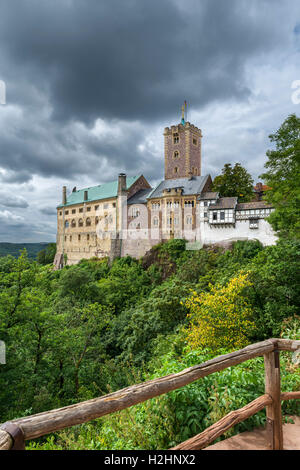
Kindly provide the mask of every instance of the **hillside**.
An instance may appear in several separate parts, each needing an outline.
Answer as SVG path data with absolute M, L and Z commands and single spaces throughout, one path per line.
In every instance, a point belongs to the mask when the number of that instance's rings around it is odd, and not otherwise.
M 83 260 L 78 264 L 54 271 L 52 265 L 37 264 L 27 259 L 25 251 L 18 259 L 0 257 L 0 339 L 5 342 L 8 361 L 0 367 L 0 422 L 57 408 L 104 395 L 138 383 L 178 372 L 249 344 L 276 337 L 299 339 L 300 290 L 298 281 L 300 242 L 283 239 L 273 246 L 263 247 L 258 241 L 241 241 L 232 244 L 228 250 L 215 247 L 197 250 L 185 250 L 185 240 L 172 240 L 154 247 L 141 261 L 126 257 L 109 262 L 105 259 Z M 265 392 L 264 363 L 260 357 L 209 376 L 181 389 L 95 421 L 49 435 L 27 444 L 28 449 L 168 449 L 198 434 L 231 411 L 241 408 Z M 299 390 L 299 371 L 289 355 L 281 354 L 282 392 Z M 265 425 L 266 418 L 263 410 L 239 425 L 224 437 Z M 283 415 L 300 415 L 299 400 L 288 400 L 282 403 Z
M 11 255 L 15 257 L 19 257 L 20 251 L 24 248 L 26 248 L 27 252 L 29 258 L 32 259 L 36 258 L 37 253 L 46 248 L 48 244 L 49 243 L 42 243 L 44 242 L 36 243 L 14 243 L 0 242 L 0 257 Z

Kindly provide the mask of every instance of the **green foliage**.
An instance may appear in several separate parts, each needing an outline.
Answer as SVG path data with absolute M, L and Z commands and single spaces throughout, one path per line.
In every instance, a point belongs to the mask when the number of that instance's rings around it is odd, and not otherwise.
M 44 249 L 39 252 L 38 253 L 36 258 L 38 263 L 44 265 L 51 264 L 53 263 L 56 252 L 56 243 L 51 243 L 47 245 L 45 249 Z
M 276 149 L 267 151 L 268 160 L 265 165 L 266 172 L 261 176 L 271 188 L 266 194 L 266 199 L 275 207 L 275 211 L 270 214 L 269 221 L 274 229 L 282 237 L 300 238 L 300 118 L 292 113 L 283 123 L 276 133 L 269 136 L 270 140 L 276 144 Z
M 253 313 L 256 331 L 249 340 L 256 341 L 279 335 L 296 339 L 299 334 L 299 264 L 300 244 L 294 240 L 281 240 L 276 246 L 264 247 L 258 242 L 235 242 L 228 251 L 219 249 L 185 250 L 185 241 L 172 239 L 168 243 L 156 246 L 140 262 L 128 257 L 116 260 L 110 265 L 107 259 L 82 260 L 79 264 L 54 271 L 51 264 L 43 265 L 31 260 L 24 250 L 17 259 L 12 256 L 0 257 L 0 338 L 5 341 L 7 349 L 7 364 L 0 366 L 0 422 L 93 398 L 145 380 L 175 372 L 213 357 L 205 345 L 202 351 L 187 351 L 183 332 L 189 321 L 185 301 L 193 290 L 199 297 L 218 285 L 221 290 L 242 271 L 247 272 L 252 285 L 240 293 L 239 302 L 249 306 Z M 224 414 L 245 404 L 263 392 L 263 369 L 261 361 L 256 360 L 209 377 L 169 394 L 136 406 L 128 410 L 27 443 L 30 449 L 147 449 L 167 448 L 201 431 Z M 288 391 L 299 389 L 299 371 L 288 354 L 282 354 L 282 389 Z M 234 431 L 249 429 L 264 422 L 264 413 L 262 412 L 238 427 Z M 284 403 L 284 412 L 292 414 L 299 413 L 295 400 Z
M 226 197 L 238 197 L 239 202 L 245 202 L 250 201 L 253 197 L 253 180 L 251 176 L 244 167 L 242 167 L 240 163 L 236 163 L 233 168 L 230 163 L 224 165 L 222 171 L 222 175 L 216 176 L 213 182 L 213 190 L 219 192 L 221 196 Z
M 42 250 L 46 250 L 48 245 L 54 245 L 54 243 L 14 243 L 0 242 L 0 258 L 10 255 L 16 258 L 19 256 L 21 251 L 25 248 L 28 254 L 28 258 L 33 260 L 36 259 L 38 253 Z

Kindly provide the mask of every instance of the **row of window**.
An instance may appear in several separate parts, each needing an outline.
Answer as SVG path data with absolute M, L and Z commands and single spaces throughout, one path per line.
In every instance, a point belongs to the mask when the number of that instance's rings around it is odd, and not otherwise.
M 237 211 L 237 216 L 252 215 L 268 215 L 271 213 L 272 209 L 268 208 L 264 208 L 266 209 L 253 209 L 249 210 Z
M 197 168 L 192 167 L 191 170 L 192 175 L 197 176 L 199 176 L 199 172 L 200 173 Z M 177 166 L 173 168 L 175 169 L 173 170 L 175 175 L 178 174 L 179 170 L 179 169 Z
M 83 227 L 84 225 L 88 227 L 92 225 L 92 222 L 91 218 L 87 217 L 85 221 L 85 225 L 83 219 L 79 219 L 78 221 L 78 227 Z M 72 219 L 71 224 L 69 220 L 66 220 L 65 223 L 65 228 L 70 228 L 68 227 L 74 228 L 77 226 L 76 224 L 76 220 L 74 219 Z M 109 224 L 113 222 L 113 218 L 112 215 L 110 215 L 104 217 L 104 223 L 106 224 L 110 223 Z M 95 224 L 96 226 L 99 222 L 99 217 L 95 217 Z
M 179 135 L 178 133 L 173 133 L 173 142 L 174 144 L 178 144 L 180 140 Z M 197 145 L 198 143 L 198 139 L 193 137 L 193 140 L 192 138 L 193 145 Z
M 89 241 L 90 239 L 90 234 L 86 234 L 86 240 Z M 81 242 L 81 234 L 78 234 L 77 238 L 79 242 L 80 240 Z M 69 236 L 69 240 L 71 243 L 73 238 L 72 235 Z M 65 242 L 69 241 L 68 240 L 68 238 L 66 235 L 64 238 Z
M 159 223 L 159 219 L 158 217 L 154 217 L 152 220 L 152 225 L 158 227 Z M 185 223 L 189 225 L 190 224 L 192 224 L 193 220 L 192 216 L 186 216 Z M 168 217 L 167 220 L 167 225 L 172 225 L 173 219 L 172 217 Z M 179 224 L 179 220 L 181 220 L 177 217 L 174 217 L 174 225 L 178 226 Z
M 74 214 L 76 214 L 77 210 L 77 209 L 73 209 L 71 210 L 65 210 L 65 215 Z M 110 205 L 109 203 L 104 203 L 103 205 L 103 209 L 105 210 L 109 209 Z M 84 209 L 83 207 L 79 207 L 78 210 L 79 213 L 83 213 Z M 86 209 L 87 212 L 90 212 L 92 208 L 92 206 L 87 206 Z M 96 211 L 99 209 L 99 205 L 95 205 L 94 208 L 95 212 Z M 116 203 L 112 203 L 112 207 L 114 208 L 116 207 Z M 61 212 L 60 210 L 59 215 L 62 216 L 62 211 Z

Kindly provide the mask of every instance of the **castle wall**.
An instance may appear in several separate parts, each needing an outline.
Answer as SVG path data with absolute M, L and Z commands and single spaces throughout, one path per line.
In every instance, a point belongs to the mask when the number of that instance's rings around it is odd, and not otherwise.
M 200 226 L 197 232 L 197 241 L 200 241 L 202 245 L 215 244 L 228 241 L 247 240 L 259 240 L 264 246 L 273 245 L 276 243 L 277 238 L 269 223 L 263 219 L 259 219 L 258 229 L 251 229 L 248 218 L 245 220 L 236 220 L 235 225 L 227 224 L 229 225 L 223 224 L 212 226 L 206 221 L 201 221 Z

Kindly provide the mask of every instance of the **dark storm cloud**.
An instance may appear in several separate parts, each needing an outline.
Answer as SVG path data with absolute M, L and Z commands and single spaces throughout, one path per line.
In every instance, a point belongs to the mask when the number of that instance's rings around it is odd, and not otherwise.
M 27 201 L 22 197 L 18 196 L 12 196 L 2 191 L 0 193 L 0 206 L 2 206 L 14 208 L 27 208 L 29 205 Z
M 131 175 L 142 173 L 153 182 L 163 176 L 163 128 L 180 121 L 180 104 L 186 99 L 190 108 L 201 120 L 194 123 L 203 127 L 203 172 L 219 171 L 226 161 L 241 160 L 240 155 L 253 156 L 265 148 L 257 136 L 260 127 L 273 129 L 274 123 L 257 123 L 256 106 L 252 107 L 252 125 L 244 119 L 244 110 L 240 113 L 242 124 L 232 125 L 234 116 L 224 111 L 232 105 L 241 109 L 256 99 L 251 79 L 256 70 L 251 65 L 259 60 L 276 74 L 280 52 L 289 58 L 292 49 L 291 42 L 299 46 L 299 16 L 296 9 L 298 0 L 290 0 L 288 4 L 278 0 L 150 0 L 25 0 L 0 0 L 0 79 L 6 82 L 8 106 L 0 106 L 0 188 L 6 198 L 0 206 L 0 238 L 21 240 L 49 240 L 55 232 L 55 221 L 51 223 L 51 206 L 58 202 L 62 185 L 82 187 L 84 183 L 96 184 L 115 179 L 121 170 Z M 274 86 L 274 94 L 261 95 L 261 102 L 265 102 L 266 115 L 272 114 L 271 101 L 278 93 Z M 41 224 L 36 224 L 36 213 L 40 214 Z M 253 139 L 247 129 L 252 126 L 254 130 Z M 256 171 L 260 164 L 248 163 Z M 222 125 L 225 135 L 216 129 Z M 270 84 L 274 77 L 269 74 Z
M 124 119 L 152 119 L 165 118 L 173 114 L 179 103 L 186 99 L 196 107 L 217 99 L 242 98 L 250 93 L 243 81 L 243 67 L 246 59 L 274 46 L 281 33 L 274 26 L 271 15 L 267 22 L 263 12 L 272 14 L 272 8 L 278 4 L 277 0 L 253 2 L 251 8 L 245 0 L 232 0 L 228 2 L 218 0 L 184 1 L 184 8 L 179 8 L 175 1 L 114 0 L 107 2 L 96 0 L 57 0 L 45 2 L 33 0 L 18 3 L 18 15 L 15 2 L 3 2 L 0 21 L 0 40 L 5 53 L 19 74 L 25 73 L 36 87 L 49 94 L 54 117 L 60 120 L 73 119 L 89 122 L 97 117 L 118 117 Z
M 50 206 L 52 207 L 45 207 L 40 209 L 40 211 L 43 215 L 50 216 L 56 216 L 56 211 L 54 206 Z

